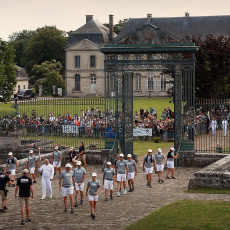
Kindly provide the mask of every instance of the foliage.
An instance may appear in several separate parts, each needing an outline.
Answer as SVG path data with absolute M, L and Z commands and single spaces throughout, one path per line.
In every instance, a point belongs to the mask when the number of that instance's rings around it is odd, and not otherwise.
M 117 24 L 114 25 L 114 32 L 117 34 L 119 34 L 121 30 L 125 24 L 128 20 L 129 19 L 122 19 L 124 20 L 119 20 Z M 109 23 L 104 23 L 105 26 L 109 28 Z
M 161 142 L 161 138 L 156 136 L 153 138 L 153 142 L 156 143 L 160 143 Z
M 41 85 L 46 88 L 49 93 L 52 93 L 52 89 L 53 85 L 58 86 L 56 87 L 63 88 L 64 90 L 65 82 L 61 74 L 60 73 L 62 69 L 62 67 L 61 63 L 56 61 L 57 60 L 51 60 L 50 62 L 48 61 L 43 62 L 41 65 L 34 65 L 33 69 L 32 70 L 32 76 L 30 80 L 33 85 L 34 83 L 36 88 L 38 91 L 39 85 Z
M 223 153 L 223 150 L 222 145 L 221 147 L 219 143 L 218 143 L 212 147 L 215 148 L 216 152 L 219 153 Z
M 158 210 L 157 210 L 144 218 L 138 221 L 126 228 L 126 230 L 134 230 L 143 229 L 148 230 L 156 229 L 160 230 L 171 229 L 177 230 L 181 229 L 192 230 L 196 229 L 209 230 L 229 229 L 230 223 L 229 214 L 230 202 L 214 201 L 202 201 L 184 200 L 180 200 L 182 201 L 177 201 Z
M 200 48 L 196 53 L 196 96 L 203 98 L 228 97 L 230 96 L 230 37 L 218 36 L 220 37 L 214 37 L 210 34 L 204 39 L 200 36 L 193 36 L 192 41 Z
M 67 33 L 63 31 L 58 29 L 54 26 L 44 26 L 46 27 L 39 28 L 34 31 L 30 31 L 24 30 L 20 32 L 10 35 L 10 43 L 14 46 L 15 50 L 15 60 L 17 64 L 26 69 L 30 78 L 32 69 L 34 65 L 39 65 L 46 61 L 50 61 L 54 59 L 60 62 L 65 67 L 65 47 L 67 43 L 68 39 L 67 37 Z M 64 73 L 64 69 L 62 69 L 62 73 Z
M 9 100 L 12 94 L 13 96 L 14 89 L 16 85 L 16 69 L 14 61 L 13 63 L 14 56 L 14 52 L 13 47 L 8 44 L 9 43 L 2 41 L 0 38 L 0 93 L 3 97 L 3 101 L 9 101 Z

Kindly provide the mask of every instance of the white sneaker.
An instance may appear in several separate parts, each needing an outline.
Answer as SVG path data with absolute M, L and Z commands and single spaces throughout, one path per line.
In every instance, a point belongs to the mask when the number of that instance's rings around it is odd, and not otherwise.
M 123 191 L 123 195 L 126 195 L 127 193 L 125 189 Z
M 46 199 L 42 197 L 40 200 L 44 200 Z
M 117 192 L 117 197 L 120 197 L 120 192 Z

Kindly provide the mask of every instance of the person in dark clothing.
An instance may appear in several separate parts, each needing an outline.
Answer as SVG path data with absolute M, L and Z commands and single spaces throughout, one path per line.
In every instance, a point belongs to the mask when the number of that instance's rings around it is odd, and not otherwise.
M 5 212 L 7 208 L 6 206 L 7 198 L 7 194 L 8 190 L 6 190 L 6 184 L 8 183 L 12 185 L 14 183 L 12 182 L 11 181 L 9 177 L 10 173 L 10 171 L 6 171 L 5 174 L 0 176 L 0 194 L 2 198 L 2 203 L 0 211 L 0 213 L 3 212 Z
M 80 142 L 79 152 L 78 157 L 79 155 L 79 160 L 81 161 L 84 166 L 85 170 L 87 170 L 86 160 L 85 151 L 84 143 L 82 142 Z
M 29 218 L 30 212 L 30 195 L 33 199 L 34 198 L 33 187 L 32 183 L 32 179 L 29 177 L 28 176 L 29 171 L 26 169 L 24 169 L 23 172 L 23 176 L 18 179 L 16 188 L 15 189 L 15 198 L 17 197 L 18 189 L 19 191 L 19 197 L 21 205 L 21 214 L 22 218 L 21 225 L 23 225 L 26 223 L 24 222 L 29 222 L 32 220 Z M 24 213 L 25 215 L 25 208 L 26 210 L 26 214 L 27 218 L 25 221 Z
M 70 149 L 69 156 L 68 154 L 70 162 L 75 169 L 76 167 L 77 153 L 74 148 L 75 147 L 71 147 Z

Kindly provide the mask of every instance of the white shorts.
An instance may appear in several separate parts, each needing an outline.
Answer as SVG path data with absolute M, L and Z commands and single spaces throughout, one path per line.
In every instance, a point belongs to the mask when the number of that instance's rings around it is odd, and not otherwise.
M 35 172 L 35 167 L 33 167 L 29 168 L 29 170 L 30 174 L 34 174 Z
M 117 174 L 117 181 L 126 181 L 126 174 Z
M 174 162 L 172 161 L 167 161 L 167 168 L 169 168 L 173 169 L 174 167 Z
M 159 171 L 163 171 L 164 169 L 164 164 L 156 164 L 156 170 Z
M 153 167 L 149 168 L 146 168 L 145 166 L 145 174 L 147 175 L 148 174 L 152 174 L 153 170 Z
M 104 180 L 104 188 L 107 189 L 113 190 L 113 180 Z
M 75 190 L 78 191 L 83 191 L 84 189 L 84 183 L 81 183 L 80 187 L 77 182 L 76 184 L 75 182 Z
M 61 166 L 61 162 L 59 162 L 59 163 L 54 161 L 53 164 L 54 167 L 60 168 Z
M 98 195 L 93 196 L 89 195 L 88 196 L 88 200 L 91 201 L 98 201 Z
M 135 172 L 130 172 L 132 173 L 128 173 L 128 180 L 133 179 L 134 179 Z
M 73 194 L 73 190 L 75 190 L 73 188 L 75 187 L 72 186 L 67 188 L 66 187 L 62 187 L 62 196 L 65 196 Z
M 16 171 L 16 169 L 12 169 L 11 171 L 10 169 L 11 175 L 15 175 Z

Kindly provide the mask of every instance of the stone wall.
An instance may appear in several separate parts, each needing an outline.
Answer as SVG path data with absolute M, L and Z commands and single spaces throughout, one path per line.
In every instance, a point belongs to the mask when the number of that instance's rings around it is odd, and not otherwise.
M 193 189 L 197 187 L 212 188 L 230 188 L 230 174 L 229 170 L 230 166 L 230 155 L 229 155 L 224 158 L 202 169 L 195 173 L 194 174 L 195 178 L 190 179 L 188 187 L 189 189 Z
M 212 153 L 195 153 L 191 151 L 185 151 L 180 153 L 179 157 L 177 161 L 178 166 L 187 167 L 205 167 L 225 157 L 229 155 L 230 154 Z

